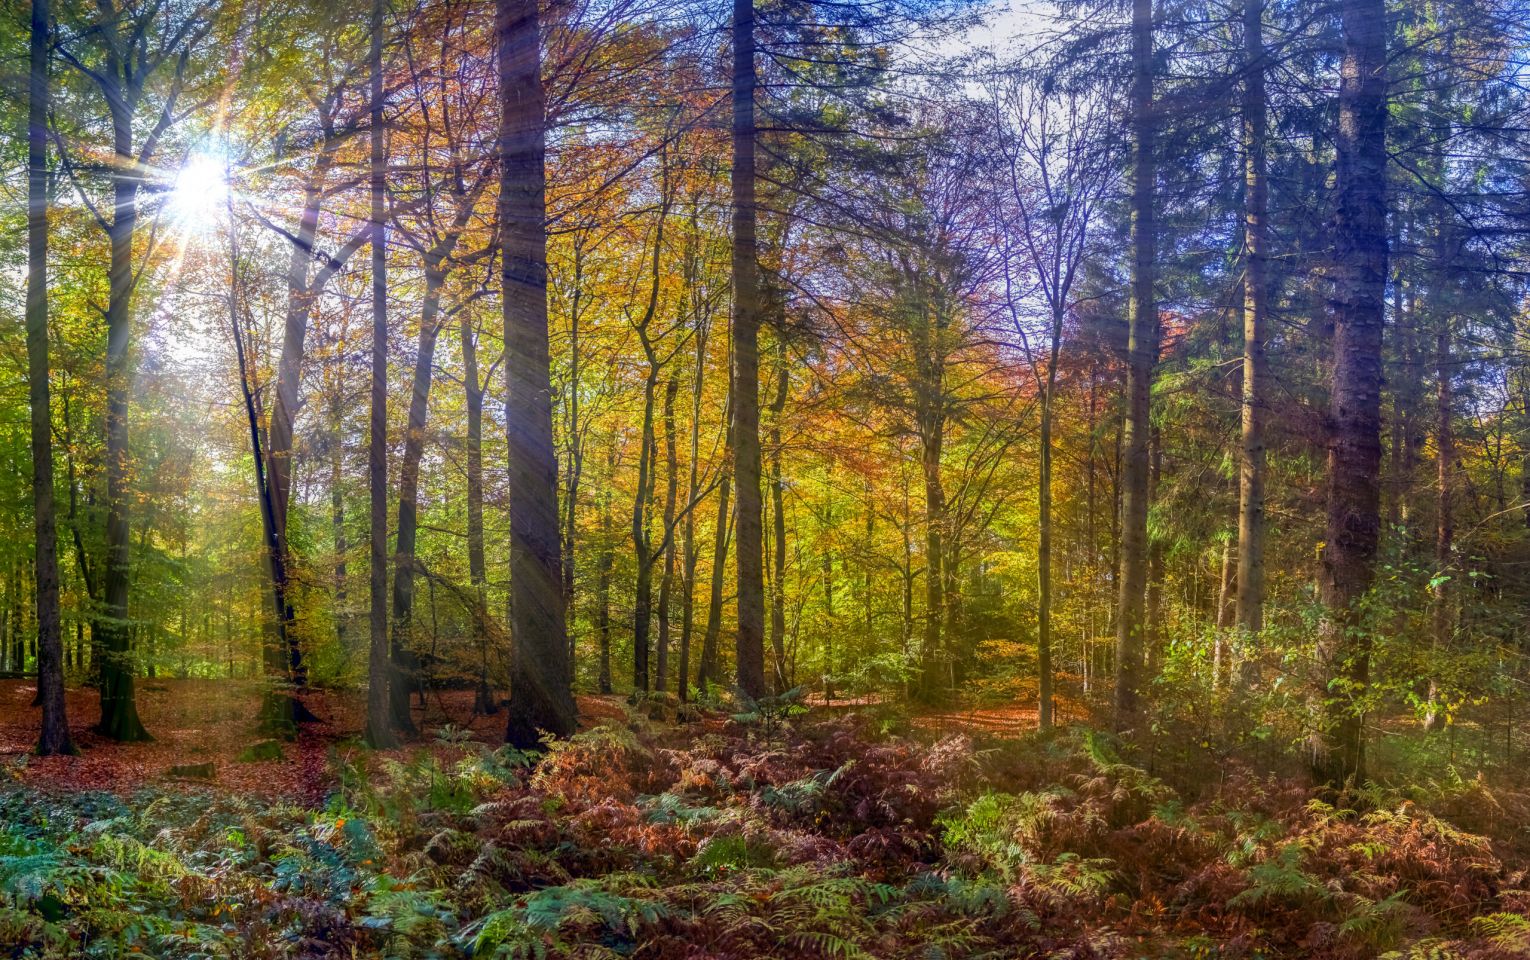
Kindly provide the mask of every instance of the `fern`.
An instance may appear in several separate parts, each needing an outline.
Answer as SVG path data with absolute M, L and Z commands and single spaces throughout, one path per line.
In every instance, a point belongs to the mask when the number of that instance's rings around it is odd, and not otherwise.
M 1305 854 L 1304 848 L 1299 843 L 1289 843 L 1281 846 L 1274 857 L 1253 866 L 1249 871 L 1250 886 L 1229 900 L 1228 905 L 1233 908 L 1254 907 L 1270 900 L 1298 903 L 1326 900 L 1329 895 L 1327 889 L 1315 878 L 1303 870 L 1301 864 Z
M 1475 936 L 1485 939 L 1500 949 L 1511 952 L 1523 952 L 1530 951 L 1530 919 L 1521 914 L 1501 912 L 1472 918 L 1468 926 Z
M 1401 941 L 1406 932 L 1412 909 L 1406 902 L 1401 890 L 1379 901 L 1374 901 L 1361 897 L 1340 925 L 1339 930 L 1341 937 L 1373 954 L 1386 950 Z

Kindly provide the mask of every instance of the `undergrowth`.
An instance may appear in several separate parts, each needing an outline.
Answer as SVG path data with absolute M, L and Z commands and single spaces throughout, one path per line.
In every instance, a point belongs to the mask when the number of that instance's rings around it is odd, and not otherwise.
M 1524 862 L 1526 797 L 1457 778 L 1400 793 L 1377 789 L 1336 807 L 1283 780 L 1224 770 L 1219 790 L 1191 797 L 1120 757 L 1108 738 L 1085 732 L 979 748 L 962 736 L 930 743 L 881 735 L 853 720 L 816 721 L 786 716 L 765 726 L 742 716 L 686 729 L 633 719 L 601 725 L 537 754 L 487 747 L 447 734 L 403 760 L 381 760 L 358 749 L 333 756 L 336 789 L 319 809 L 185 789 L 42 795 L 15 785 L 0 793 L 0 954 L 21 957 L 311 958 L 594 957 L 688 960 L 735 958 L 1283 957 L 1500 959 L 1530 955 L 1530 885 Z

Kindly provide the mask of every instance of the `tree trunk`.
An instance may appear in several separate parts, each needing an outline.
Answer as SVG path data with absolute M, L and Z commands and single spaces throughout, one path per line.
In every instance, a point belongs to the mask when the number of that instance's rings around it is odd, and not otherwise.
M 633 691 L 647 692 L 650 688 L 649 656 L 652 621 L 652 580 L 653 560 L 648 511 L 652 494 L 655 451 L 654 426 L 654 407 L 659 369 L 650 350 L 650 368 L 645 380 L 638 477 L 631 518 L 631 531 L 636 569 L 633 621 Z
M 655 679 L 655 688 L 661 692 L 667 691 L 669 683 L 670 617 L 671 598 L 675 572 L 675 528 L 678 490 L 678 466 L 675 430 L 675 403 L 680 382 L 672 378 L 667 385 L 663 407 L 667 475 L 663 523 L 664 537 L 664 566 L 660 584 L 657 614 L 658 621 L 657 656 Z
M 349 549 L 345 527 L 344 464 L 344 431 L 339 401 L 332 412 L 332 427 L 330 439 L 330 484 L 332 532 L 334 553 L 333 576 L 333 600 L 332 604 L 336 644 L 344 656 L 349 657 L 347 628 L 349 624 L 347 555 Z
M 418 345 L 408 412 L 403 457 L 400 465 L 392 612 L 390 703 L 391 716 L 397 730 L 411 736 L 416 730 L 409 708 L 410 688 L 419 683 L 418 667 L 419 659 L 411 644 L 414 588 L 414 564 L 418 525 L 418 488 L 434 363 L 434 353 L 440 327 L 438 320 L 441 290 L 446 278 L 439 259 L 425 267 L 426 285 L 421 310 Z
M 1435 585 L 1432 600 L 1432 626 L 1433 652 L 1431 672 L 1437 670 L 1439 655 L 1449 646 L 1453 633 L 1451 610 L 1452 576 L 1451 568 L 1454 533 L 1453 510 L 1454 439 L 1451 419 L 1453 403 L 1451 361 L 1451 335 L 1448 318 L 1441 317 L 1437 340 L 1437 487 L 1435 565 Z M 1425 729 L 1436 729 L 1440 724 L 1438 705 L 1438 682 L 1433 675 L 1429 681 Z
M 1388 255 L 1385 200 L 1386 154 L 1386 9 L 1382 0 L 1342 0 L 1340 11 L 1343 42 L 1339 97 L 1339 120 L 1335 138 L 1337 208 L 1333 226 L 1333 264 L 1334 367 L 1328 464 L 1327 529 L 1319 582 L 1326 615 L 1318 638 L 1318 659 L 1324 674 L 1324 724 L 1314 741 L 1313 768 L 1320 780 L 1332 786 L 1365 779 L 1364 722 L 1354 701 L 1364 694 L 1369 678 L 1369 643 L 1360 626 L 1358 602 L 1372 585 L 1379 530 L 1380 390 L 1382 377 L 1383 297 Z
M 49 377 L 47 255 L 49 225 L 46 128 L 50 96 L 48 74 L 50 19 L 49 0 L 31 0 L 28 124 L 28 251 L 25 314 L 29 393 L 35 542 L 38 699 L 42 711 L 37 751 L 38 755 L 74 754 L 66 713 L 54 483 L 51 403 Z
M 598 645 L 598 691 L 603 694 L 611 694 L 613 690 L 611 663 L 611 622 L 610 587 L 613 564 L 613 542 L 614 534 L 611 515 L 611 497 L 609 486 L 614 479 L 616 459 L 613 441 L 607 477 L 607 489 L 601 493 L 600 527 L 601 535 L 596 574 L 596 630 Z
M 1215 627 L 1212 669 L 1212 684 L 1214 689 L 1222 686 L 1229 664 L 1229 653 L 1227 631 L 1233 621 L 1232 614 L 1234 603 L 1232 596 L 1234 591 L 1234 544 L 1229 538 L 1223 545 L 1219 570 L 1219 586 L 1215 619 Z
M 540 13 L 536 0 L 496 0 L 496 29 L 501 107 L 499 138 L 500 176 L 498 219 L 500 233 L 506 381 L 505 410 L 510 498 L 511 610 L 514 638 L 506 740 L 521 749 L 538 747 L 543 732 L 560 737 L 572 734 L 578 724 L 571 683 L 561 571 L 556 452 L 553 439 L 547 301 L 545 170 L 545 97 L 540 64 Z
M 941 455 L 943 430 L 927 427 L 923 435 L 922 466 L 925 496 L 925 557 L 926 603 L 924 629 L 920 651 L 920 677 L 917 696 L 927 703 L 939 697 L 941 642 L 941 630 L 944 620 L 944 553 L 945 497 L 941 475 Z
M 773 652 L 773 685 L 777 693 L 786 691 L 790 686 L 785 647 L 785 578 L 786 566 L 784 496 L 780 426 L 789 390 L 789 370 L 784 341 L 778 344 L 779 370 L 775 393 L 771 406 L 770 464 L 773 517 L 773 568 L 771 604 L 771 648 Z
M 1118 731 L 1134 727 L 1137 711 L 1145 626 L 1144 606 L 1149 562 L 1148 530 L 1149 480 L 1150 390 L 1159 350 L 1159 324 L 1154 288 L 1156 265 L 1156 214 L 1154 204 L 1156 181 L 1156 119 L 1153 98 L 1153 0 L 1132 0 L 1131 167 L 1131 283 L 1126 384 L 1126 409 L 1121 486 L 1121 555 L 1116 647 L 1115 724 Z
M 1145 656 L 1146 678 L 1151 679 L 1157 676 L 1161 667 L 1164 643 L 1163 628 L 1163 587 L 1165 568 L 1164 545 L 1162 537 L 1149 536 L 1149 562 L 1146 592 L 1145 628 L 1144 632 L 1146 644 Z M 1150 444 L 1148 500 L 1150 504 L 1158 499 L 1161 487 L 1162 465 L 1162 432 L 1156 425 L 1150 432 Z
M 372 333 L 368 468 L 370 507 L 369 649 L 366 741 L 375 748 L 395 747 L 398 741 L 390 713 L 390 668 L 387 629 L 387 348 L 388 344 L 385 201 L 385 156 L 381 56 L 384 14 L 384 0 L 373 0 L 370 60 L 371 131 L 370 136 L 370 190 Z M 281 418 L 273 414 L 273 442 Z
M 117 163 L 113 168 L 113 218 L 109 232 L 110 258 L 107 321 L 108 338 L 106 361 L 106 432 L 107 484 L 106 559 L 104 579 L 104 615 L 99 625 L 102 636 L 101 716 L 97 731 L 108 738 L 124 742 L 152 740 L 141 723 L 136 707 L 132 639 L 128 615 L 131 567 L 128 507 L 131 496 L 127 414 L 132 378 L 130 347 L 131 331 L 131 301 L 135 284 L 132 251 L 137 219 L 136 205 L 138 177 L 130 139 L 131 120 L 114 112 L 114 126 L 117 131 Z
M 1059 350 L 1064 313 L 1060 303 L 1054 304 L 1051 321 L 1048 359 L 1040 394 L 1037 576 L 1038 594 L 1037 617 L 1037 639 L 1039 688 L 1038 703 L 1038 727 L 1047 731 L 1053 724 L 1052 609 L 1052 534 L 1053 411 Z M 1091 485 L 1091 522 L 1092 518 L 1092 489 Z
M 499 710 L 488 677 L 489 636 L 483 626 L 487 618 L 487 588 L 483 516 L 482 432 L 483 388 L 479 376 L 476 339 L 469 312 L 463 310 L 460 331 L 464 372 L 464 398 L 466 411 L 467 547 L 470 579 L 477 609 L 475 620 L 480 659 L 475 712 L 491 715 Z
M 685 513 L 683 534 L 684 544 L 681 590 L 681 625 L 677 695 L 682 703 L 689 701 L 689 671 L 694 623 L 694 597 L 699 562 L 695 518 L 700 488 L 699 470 L 701 414 L 708 338 L 705 326 L 701 324 L 696 331 L 696 359 L 692 383 L 690 438 L 687 487 L 687 503 L 692 506 Z
M 697 679 L 698 686 L 705 694 L 711 685 L 721 682 L 721 670 L 719 645 L 727 558 L 731 531 L 730 493 L 731 475 L 725 462 L 719 485 L 718 507 L 714 527 L 714 545 L 710 579 L 708 612 Z
M 756 240 L 756 165 L 754 0 L 733 0 L 732 142 L 733 166 L 731 174 L 733 247 L 732 252 L 733 307 L 732 438 L 733 475 L 737 488 L 737 606 L 736 663 L 738 688 L 747 698 L 762 698 L 767 690 L 764 672 L 763 539 L 759 418 L 759 370 L 758 337 L 762 310 Z
M 566 622 L 571 625 L 575 622 L 575 603 L 577 509 L 583 462 L 583 428 L 580 409 L 582 357 L 580 320 L 582 309 L 584 246 L 582 235 L 576 235 L 573 250 L 573 292 L 570 313 L 569 341 L 570 361 L 569 381 L 566 390 L 569 413 L 567 436 L 569 458 L 563 507 L 562 583 L 566 607 L 565 612 Z M 569 629 L 570 670 L 572 675 L 576 647 L 574 631 Z
M 256 493 L 260 507 L 265 562 L 271 603 L 270 618 L 264 622 L 263 662 L 269 687 L 266 692 L 260 713 L 260 727 L 263 732 L 283 736 L 295 736 L 297 721 L 305 718 L 294 696 L 286 632 L 291 615 L 284 590 L 288 582 L 285 567 L 286 556 L 280 546 L 260 424 L 259 392 L 254 380 L 251 355 L 255 345 L 247 337 L 247 325 L 241 322 L 240 251 L 237 232 L 231 226 L 229 237 L 229 290 L 228 303 L 230 332 L 234 343 L 241 398 L 249 434 Z
M 1242 400 L 1242 417 L 1235 620 L 1243 633 L 1242 644 L 1248 648 L 1263 627 L 1266 453 L 1264 431 L 1268 367 L 1265 344 L 1268 334 L 1267 218 L 1265 52 L 1262 29 L 1264 0 L 1244 0 L 1244 82 L 1242 112 L 1245 159 L 1245 214 L 1244 343 Z M 1252 661 L 1245 650 L 1240 671 L 1247 676 Z

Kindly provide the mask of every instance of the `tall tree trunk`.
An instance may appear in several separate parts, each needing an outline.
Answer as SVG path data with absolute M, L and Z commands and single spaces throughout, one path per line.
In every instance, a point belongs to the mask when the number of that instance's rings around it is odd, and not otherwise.
M 348 629 L 349 624 L 347 555 L 349 548 L 345 526 L 344 463 L 344 430 L 339 402 L 331 414 L 332 423 L 330 441 L 330 485 L 332 533 L 334 553 L 333 576 L 333 600 L 332 604 L 336 645 L 348 659 Z
M 737 606 L 736 663 L 738 688 L 746 697 L 761 698 L 767 691 L 764 668 L 763 534 L 759 418 L 759 365 L 758 338 L 762 310 L 757 252 L 756 227 L 755 20 L 754 0 L 733 0 L 732 141 L 733 165 L 731 174 L 733 247 L 732 252 L 733 307 L 732 358 L 732 451 L 736 497 Z
M 387 630 L 387 349 L 388 343 L 385 200 L 384 90 L 381 63 L 385 0 L 373 0 L 370 63 L 371 129 L 370 134 L 370 191 L 372 334 L 368 468 L 370 504 L 369 639 L 367 719 L 366 738 L 370 745 L 381 748 L 396 746 L 398 742 L 391 716 L 389 686 L 391 674 Z M 280 417 L 273 415 L 273 441 Z
M 536 0 L 495 0 L 501 113 L 499 134 L 500 180 L 498 219 L 500 233 L 506 381 L 505 410 L 510 498 L 511 612 L 514 638 L 506 740 L 521 749 L 538 747 L 543 732 L 562 737 L 574 732 L 577 722 L 568 652 L 564 599 L 562 595 L 556 452 L 553 439 L 547 299 L 545 172 L 545 97 L 540 64 L 540 12 Z
M 929 702 L 938 698 L 942 674 L 939 661 L 942 654 L 941 640 L 945 614 L 944 573 L 945 547 L 944 531 L 946 512 L 945 496 L 941 474 L 941 453 L 943 445 L 943 428 L 927 423 L 923 430 L 921 459 L 925 499 L 925 559 L 926 603 L 924 627 L 920 653 L 920 679 L 916 693 L 921 700 Z
M 243 292 L 240 285 L 241 251 L 237 232 L 231 222 L 229 237 L 229 287 L 228 304 L 230 331 L 234 345 L 242 402 L 249 434 L 256 492 L 260 507 L 265 562 L 271 603 L 270 616 L 264 623 L 263 662 L 269 685 L 260 714 L 260 727 L 265 732 L 282 736 L 294 736 L 300 715 L 293 693 L 286 633 L 290 612 L 284 593 L 288 580 L 285 568 L 286 556 L 280 545 L 260 423 L 259 392 L 252 367 L 253 342 L 241 317 Z
M 1454 534 L 1453 501 L 1453 477 L 1455 466 L 1454 438 L 1451 418 L 1453 403 L 1451 360 L 1451 334 L 1448 318 L 1442 317 L 1437 338 L 1437 483 L 1435 569 L 1435 585 L 1432 600 L 1432 636 L 1434 649 L 1430 673 L 1438 669 L 1438 660 L 1442 651 L 1449 646 L 1453 633 L 1451 609 L 1452 577 L 1451 569 Z M 1429 680 L 1425 723 L 1426 729 L 1435 729 L 1440 723 L 1437 680 L 1432 674 Z
M 1165 568 L 1164 543 L 1162 537 L 1149 536 L 1149 558 L 1144 633 L 1146 644 L 1145 656 L 1146 676 L 1150 679 L 1156 676 L 1161 668 L 1164 642 L 1163 629 L 1163 588 Z M 1161 486 L 1163 451 L 1161 430 L 1155 426 L 1150 433 L 1148 502 L 1152 503 L 1158 499 Z
M 718 505 L 714 528 L 714 545 L 710 578 L 707 622 L 704 633 L 697 683 L 704 694 L 710 686 L 721 682 L 721 669 L 719 645 L 726 570 L 731 531 L 732 514 L 730 510 L 731 474 L 725 462 L 719 484 Z
M 411 735 L 417 732 L 409 708 L 410 689 L 419 682 L 418 656 L 411 645 L 414 590 L 414 565 L 418 526 L 418 489 L 434 363 L 434 354 L 440 328 L 439 313 L 441 289 L 446 279 L 438 259 L 425 267 L 426 284 L 421 311 L 418 345 L 408 412 L 403 457 L 400 464 L 392 613 L 390 704 L 392 721 L 400 732 Z
M 633 616 L 633 691 L 647 692 L 650 688 L 650 643 L 652 623 L 652 592 L 653 558 L 649 517 L 650 502 L 653 494 L 655 449 L 654 408 L 659 368 L 651 349 L 649 349 L 649 371 L 645 380 L 638 475 L 631 516 L 631 531 L 636 569 Z
M 49 375 L 47 260 L 48 234 L 48 181 L 46 139 L 50 93 L 48 76 L 50 15 L 49 0 L 31 0 L 28 124 L 28 269 L 25 309 L 31 436 L 38 669 L 38 699 L 42 711 L 37 751 L 38 755 L 74 754 L 66 713 L 54 483 L 51 405 Z
M 1358 602 L 1372 585 L 1379 530 L 1380 390 L 1382 377 L 1383 297 L 1388 255 L 1385 200 L 1386 156 L 1386 9 L 1383 0 L 1342 0 L 1340 7 L 1343 53 L 1340 71 L 1339 118 L 1335 139 L 1337 208 L 1333 226 L 1333 264 L 1334 363 L 1328 467 L 1327 526 L 1320 582 L 1325 619 L 1319 632 L 1318 657 L 1324 676 L 1324 723 L 1314 742 L 1313 767 L 1320 780 L 1334 786 L 1365 779 L 1364 723 L 1355 701 L 1364 694 L 1369 680 L 1369 642 L 1360 628 Z
M 663 408 L 666 461 L 666 490 L 663 520 L 664 566 L 660 584 L 657 612 L 658 627 L 655 687 L 660 692 L 667 691 L 669 683 L 670 611 L 675 571 L 675 529 L 678 489 L 678 464 L 675 431 L 675 403 L 680 382 L 672 378 L 667 384 Z
M 562 583 L 566 607 L 565 612 L 566 622 L 571 625 L 569 632 L 570 671 L 574 669 L 576 643 L 572 625 L 575 621 L 575 603 L 577 510 L 584 454 L 580 403 L 582 363 L 581 328 L 584 252 L 583 234 L 577 234 L 573 246 L 573 291 L 570 312 L 569 344 L 570 358 L 569 382 L 566 389 L 569 414 L 567 437 L 569 457 L 563 506 Z
M 778 378 L 771 406 L 770 463 L 771 492 L 773 515 L 773 568 L 771 603 L 771 648 L 773 652 L 773 684 L 776 692 L 784 692 L 790 686 L 785 647 L 785 611 L 786 529 L 784 509 L 784 483 L 782 469 L 781 424 L 789 389 L 789 369 L 784 340 L 778 342 Z
M 598 645 L 598 692 L 610 695 L 613 691 L 613 680 L 611 668 L 611 622 L 610 588 L 613 563 L 613 539 L 615 535 L 612 524 L 610 483 L 614 478 L 616 462 L 614 439 L 608 462 L 607 487 L 600 496 L 600 531 L 601 535 L 596 574 L 596 630 Z
M 1062 303 L 1053 304 L 1047 362 L 1040 394 L 1037 577 L 1038 594 L 1037 615 L 1037 640 L 1039 681 L 1038 726 L 1045 731 L 1053 725 L 1052 606 L 1052 535 L 1053 418 L 1058 360 L 1064 313 Z M 1091 472 L 1091 510 L 1090 521 L 1092 525 L 1092 476 Z
M 695 613 L 695 592 L 699 559 L 695 518 L 700 488 L 700 439 L 701 415 L 708 339 L 705 325 L 699 325 L 696 334 L 696 358 L 692 381 L 690 436 L 687 487 L 687 503 L 692 507 L 685 512 L 683 536 L 684 544 L 681 591 L 681 625 L 677 695 L 682 703 L 689 701 L 689 672 Z
M 465 310 L 461 313 L 460 332 L 464 374 L 464 399 L 466 411 L 467 546 L 470 580 L 476 605 L 475 626 L 479 648 L 479 673 L 475 706 L 476 713 L 495 714 L 498 708 L 489 679 L 489 635 L 484 626 L 487 622 L 487 586 L 483 518 L 482 423 L 484 389 L 479 376 L 476 336 L 469 313 Z
M 131 144 L 131 119 L 113 110 L 117 163 L 113 170 L 113 218 L 109 232 L 110 258 L 108 285 L 106 379 L 106 432 L 107 484 L 106 559 L 104 579 L 104 614 L 101 623 L 103 662 L 101 673 L 101 717 L 97 730 L 106 737 L 123 742 L 151 740 L 140 720 L 136 707 L 132 642 L 128 610 L 131 570 L 129 518 L 130 478 L 127 413 L 133 375 L 130 351 L 131 329 L 131 302 L 135 284 L 132 249 L 137 220 L 136 202 L 139 177 Z
M 1233 622 L 1232 613 L 1234 605 L 1233 595 L 1234 589 L 1234 546 L 1230 537 L 1223 545 L 1219 570 L 1219 587 L 1217 599 L 1212 670 L 1212 685 L 1214 689 L 1220 687 L 1224 681 L 1229 664 L 1229 650 L 1226 632 Z
M 1245 256 L 1242 415 L 1235 620 L 1244 635 L 1242 643 L 1248 646 L 1262 629 L 1263 617 L 1265 530 L 1265 479 L 1266 457 L 1264 430 L 1268 368 L 1265 343 L 1268 337 L 1267 209 L 1268 201 L 1266 146 L 1267 113 L 1264 72 L 1266 67 L 1262 23 L 1265 0 L 1244 0 L 1244 79 L 1242 115 L 1245 162 Z M 1249 674 L 1251 661 L 1245 650 L 1241 671 Z
M 1153 0 L 1132 0 L 1131 159 L 1131 283 L 1126 384 L 1126 408 L 1121 486 L 1121 555 L 1116 647 L 1115 724 L 1118 731 L 1133 727 L 1137 712 L 1145 626 L 1145 599 L 1149 560 L 1148 530 L 1149 484 L 1150 390 L 1159 350 L 1159 323 L 1154 289 L 1156 269 L 1156 118 L 1153 97 Z

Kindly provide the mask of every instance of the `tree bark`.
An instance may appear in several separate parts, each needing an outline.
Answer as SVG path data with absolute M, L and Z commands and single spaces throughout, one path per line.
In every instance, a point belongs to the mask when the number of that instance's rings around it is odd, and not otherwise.
M 370 507 L 369 648 L 366 740 L 372 747 L 387 748 L 398 744 L 390 708 L 391 669 L 387 631 L 387 346 L 388 342 L 385 199 L 384 93 L 381 60 L 385 0 L 373 0 L 370 63 L 371 129 L 370 134 L 370 197 L 372 330 L 368 471 Z M 273 414 L 273 441 L 277 424 L 285 421 L 290 445 L 290 413 L 284 418 Z M 302 316 L 306 324 L 306 305 Z
M 38 694 L 41 716 L 38 755 L 74 754 L 66 713 L 54 481 L 51 402 L 49 372 L 47 261 L 48 241 L 48 180 L 46 138 L 50 93 L 48 71 L 51 26 L 49 0 L 32 0 L 29 55 L 28 141 L 28 250 L 25 312 L 33 487 Z
M 1455 466 L 1454 434 L 1451 421 L 1453 402 L 1451 359 L 1451 334 L 1448 318 L 1442 317 L 1437 338 L 1437 487 L 1435 565 L 1435 585 L 1432 600 L 1433 670 L 1437 669 L 1440 653 L 1449 646 L 1453 633 L 1451 609 L 1452 579 L 1452 557 L 1454 534 L 1453 499 L 1453 478 Z M 1426 729 L 1436 729 L 1440 724 L 1437 678 L 1431 676 L 1428 683 Z
M 108 284 L 106 379 L 106 432 L 107 484 L 106 559 L 103 588 L 105 611 L 99 626 L 102 634 L 101 717 L 97 730 L 108 738 L 124 742 L 151 740 L 139 719 L 136 704 L 129 603 L 131 567 L 128 505 L 131 496 L 127 414 L 133 372 L 130 352 L 132 295 L 136 284 L 131 253 L 137 224 L 136 204 L 139 175 L 131 144 L 131 118 L 113 109 L 117 162 L 113 167 L 113 218 L 109 229 L 110 261 Z
M 489 636 L 481 626 L 487 619 L 487 586 L 483 518 L 482 425 L 484 388 L 479 375 L 476 335 L 469 311 L 461 313 L 460 332 L 464 374 L 464 398 L 466 413 L 467 546 L 470 581 L 478 608 L 475 619 L 480 658 L 478 686 L 474 711 L 485 714 L 497 713 L 498 708 L 489 679 Z
M 543 732 L 560 737 L 572 734 L 577 724 L 568 651 L 564 598 L 562 594 L 556 451 L 553 441 L 547 298 L 545 171 L 545 92 L 541 75 L 540 12 L 536 0 L 496 0 L 496 29 L 501 107 L 499 138 L 500 176 L 498 219 L 500 233 L 506 382 L 505 412 L 510 495 L 511 615 L 514 639 L 511 666 L 511 697 L 506 730 L 506 741 L 521 748 L 537 748 Z
M 767 693 L 764 668 L 763 536 L 759 415 L 759 368 L 758 337 L 762 311 L 756 235 L 755 13 L 753 0 L 733 0 L 732 144 L 733 164 L 731 173 L 733 249 L 732 254 L 733 305 L 732 332 L 732 438 L 733 478 L 736 484 L 737 592 L 736 675 L 739 692 L 756 700 Z
M 1361 628 L 1358 602 L 1372 585 L 1379 532 L 1380 390 L 1382 377 L 1383 297 L 1388 255 L 1385 200 L 1386 154 L 1386 9 L 1382 0 L 1343 0 L 1340 7 L 1343 53 L 1340 71 L 1339 118 L 1335 139 L 1337 208 L 1332 228 L 1334 352 L 1328 459 L 1327 527 L 1319 587 L 1326 615 L 1318 636 L 1318 660 L 1323 673 L 1324 721 L 1313 745 L 1313 768 L 1319 780 L 1335 787 L 1365 779 L 1364 721 L 1356 701 L 1365 694 L 1369 679 L 1369 642 Z
M 563 513 L 562 582 L 566 606 L 566 623 L 575 623 L 575 601 L 577 512 L 584 454 L 580 399 L 582 363 L 581 333 L 584 251 L 584 234 L 576 234 L 573 245 L 573 287 L 569 331 L 570 366 L 567 399 L 569 413 L 567 439 L 569 455 Z M 576 645 L 574 632 L 570 629 L 569 652 L 572 672 Z
M 714 528 L 714 545 L 710 578 L 708 612 L 696 684 L 705 694 L 711 685 L 721 682 L 721 670 L 719 645 L 727 559 L 732 525 L 730 508 L 731 474 L 725 462 L 719 485 L 718 506 Z
M 1038 595 L 1037 617 L 1038 683 L 1038 727 L 1047 731 L 1053 724 L 1052 613 L 1052 535 L 1053 411 L 1055 398 L 1057 366 L 1064 315 L 1063 303 L 1053 303 L 1049 335 L 1048 356 L 1040 393 L 1037 575 Z
M 412 736 L 416 731 L 409 707 L 409 691 L 418 681 L 418 658 L 411 645 L 414 590 L 414 564 L 418 527 L 418 489 L 434 364 L 434 354 L 440 328 L 440 297 L 445 278 L 440 251 L 431 251 L 425 269 L 426 285 L 422 303 L 417 351 L 407 418 L 403 456 L 400 463 L 392 606 L 390 705 L 392 721 L 401 733 Z
M 680 382 L 671 378 L 666 388 L 663 410 L 666 462 L 666 490 L 663 520 L 663 528 L 665 532 L 663 570 L 660 583 L 657 611 L 658 631 L 656 653 L 655 690 L 666 692 L 669 686 L 670 612 L 675 572 L 675 540 L 673 533 L 676 523 L 678 487 L 678 466 L 676 437 L 675 403 Z
M 1266 352 L 1269 279 L 1268 274 L 1267 212 L 1268 200 L 1266 144 L 1267 112 L 1265 85 L 1266 54 L 1262 29 L 1264 0 L 1244 0 L 1244 80 L 1242 114 L 1245 161 L 1245 217 L 1244 340 L 1235 621 L 1243 634 L 1240 643 L 1247 649 L 1263 628 L 1266 450 L 1264 432 L 1268 367 Z M 1246 649 L 1239 670 L 1246 677 L 1250 672 L 1251 660 Z
M 777 693 L 786 691 L 790 685 L 785 646 L 785 615 L 786 529 L 784 509 L 784 483 L 782 469 L 781 424 L 789 389 L 789 368 L 784 341 L 778 343 L 778 375 L 775 393 L 771 404 L 770 473 L 773 516 L 773 567 L 771 602 L 771 647 L 773 654 L 773 686 Z
M 610 694 L 614 691 L 611 665 L 611 624 L 610 588 L 613 563 L 613 544 L 614 532 L 612 523 L 610 483 L 614 478 L 616 462 L 614 441 L 608 461 L 607 488 L 601 493 L 600 508 L 600 549 L 597 557 L 596 584 L 596 630 L 598 645 L 598 691 L 603 694 Z
M 1131 161 L 1131 242 L 1132 254 L 1124 438 L 1121 485 L 1120 579 L 1116 641 L 1115 726 L 1119 732 L 1133 727 L 1137 716 L 1145 625 L 1145 598 L 1149 559 L 1148 531 L 1149 483 L 1150 390 L 1159 350 L 1159 323 L 1154 289 L 1156 269 L 1156 119 L 1153 98 L 1153 0 L 1132 0 Z
M 1150 535 L 1148 546 L 1149 553 L 1144 635 L 1146 648 L 1144 660 L 1147 678 L 1156 677 L 1161 667 L 1164 643 L 1163 628 L 1163 586 L 1165 570 L 1165 546 L 1162 538 Z M 1158 499 L 1161 486 L 1163 450 L 1161 430 L 1155 426 L 1150 431 L 1148 500 L 1150 504 Z
M 692 381 L 691 410 L 687 488 L 687 503 L 694 506 L 686 512 L 683 531 L 684 549 L 681 577 L 681 627 L 677 694 L 682 703 L 689 701 L 689 673 L 695 614 L 695 594 L 699 557 L 696 533 L 695 515 L 700 486 L 700 440 L 701 416 L 708 338 L 705 324 L 699 324 L 696 333 L 696 358 Z
M 331 522 L 334 553 L 333 576 L 333 600 L 332 604 L 336 645 L 348 659 L 348 583 L 347 556 L 349 548 L 345 526 L 344 463 L 344 429 L 338 400 L 331 415 L 332 419 L 331 435 L 329 439 L 330 467 Z

